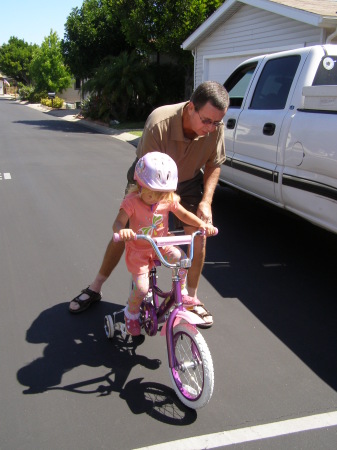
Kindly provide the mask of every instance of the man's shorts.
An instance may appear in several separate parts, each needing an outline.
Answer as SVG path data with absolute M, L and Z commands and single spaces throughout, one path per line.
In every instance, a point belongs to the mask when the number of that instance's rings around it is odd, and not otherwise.
M 190 180 L 185 181 L 178 184 L 176 193 L 180 196 L 181 200 L 180 202 L 182 206 L 192 213 L 196 214 L 200 202 L 201 202 L 203 194 L 203 175 L 201 171 L 197 175 L 197 176 Z M 175 215 L 173 218 L 174 229 L 179 229 L 183 228 L 185 224 L 179 220 Z

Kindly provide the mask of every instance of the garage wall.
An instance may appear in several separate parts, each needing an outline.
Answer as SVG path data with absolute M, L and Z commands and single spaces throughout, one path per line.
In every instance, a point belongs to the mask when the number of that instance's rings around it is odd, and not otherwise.
M 203 81 L 212 79 L 223 83 L 227 77 L 239 63 L 253 56 L 265 53 L 322 43 L 322 34 L 319 28 L 247 5 L 243 5 L 234 15 L 220 26 L 197 47 L 195 53 L 195 87 Z

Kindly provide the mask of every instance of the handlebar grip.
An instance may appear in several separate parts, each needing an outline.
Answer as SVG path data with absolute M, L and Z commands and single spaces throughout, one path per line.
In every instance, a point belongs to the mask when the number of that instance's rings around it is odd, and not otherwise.
M 119 234 L 120 233 L 114 233 L 113 236 L 113 241 L 116 242 L 120 242 L 121 240 Z M 134 240 L 138 239 L 137 238 L 137 237 L 135 234 Z

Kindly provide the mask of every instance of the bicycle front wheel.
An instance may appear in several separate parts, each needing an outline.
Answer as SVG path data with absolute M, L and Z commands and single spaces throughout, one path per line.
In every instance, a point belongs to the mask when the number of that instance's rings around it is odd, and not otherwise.
M 209 349 L 205 340 L 201 334 L 193 325 L 186 323 L 181 323 L 173 329 L 174 352 L 176 360 L 176 367 L 169 368 L 170 375 L 174 390 L 183 404 L 193 409 L 198 409 L 205 406 L 208 403 L 212 396 L 214 385 L 214 371 L 212 358 Z

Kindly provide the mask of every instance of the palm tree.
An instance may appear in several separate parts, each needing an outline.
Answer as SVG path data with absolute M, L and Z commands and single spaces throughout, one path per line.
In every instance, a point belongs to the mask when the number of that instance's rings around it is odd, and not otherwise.
M 114 118 L 120 121 L 124 121 L 127 117 L 131 102 L 138 106 L 142 103 L 147 101 L 148 97 L 153 94 L 154 88 L 153 78 L 150 73 L 145 59 L 140 56 L 134 51 L 130 53 L 125 51 L 116 57 L 110 56 L 105 58 L 93 77 L 83 85 L 83 93 L 89 93 L 92 95 L 98 95 L 100 103 L 99 114 L 101 118 L 105 117 Z

